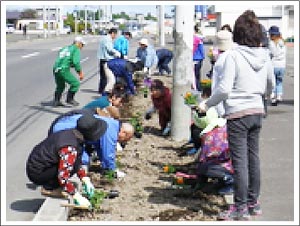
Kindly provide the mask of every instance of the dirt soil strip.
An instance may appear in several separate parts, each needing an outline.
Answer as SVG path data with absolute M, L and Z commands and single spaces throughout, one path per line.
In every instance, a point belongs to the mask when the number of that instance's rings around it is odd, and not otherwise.
M 114 189 L 120 192 L 119 197 L 112 199 L 105 199 L 100 209 L 96 210 L 71 210 L 68 221 L 209 221 L 216 220 L 217 213 L 224 208 L 225 203 L 223 197 L 199 191 L 193 193 L 191 189 L 180 189 L 172 187 L 172 183 L 174 179 L 174 174 L 167 174 L 162 171 L 163 166 L 170 163 L 185 172 L 192 170 L 195 165 L 195 156 L 187 156 L 179 157 L 178 152 L 182 151 L 182 145 L 186 142 L 175 142 L 170 137 L 166 138 L 159 135 L 158 115 L 155 113 L 149 121 L 143 120 L 144 131 L 143 135 L 140 139 L 134 138 L 127 144 L 123 151 L 118 153 L 119 158 L 120 170 L 126 173 L 126 177 L 121 180 L 115 180 L 112 183 L 104 180 L 97 171 L 90 170 L 90 175 L 95 186 L 100 187 L 106 190 Z M 123 117 L 127 117 L 134 113 L 139 112 L 144 113 L 151 104 L 150 96 L 144 98 L 141 90 L 122 110 Z M 171 88 L 172 77 L 160 76 L 155 76 L 163 81 L 167 86 Z

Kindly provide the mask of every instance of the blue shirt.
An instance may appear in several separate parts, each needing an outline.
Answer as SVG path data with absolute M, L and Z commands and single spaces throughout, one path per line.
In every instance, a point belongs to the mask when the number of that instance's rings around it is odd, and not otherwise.
M 129 47 L 129 42 L 125 36 L 123 35 L 120 36 L 120 37 L 115 40 L 114 45 L 114 49 L 115 49 L 120 52 L 122 56 L 126 56 L 128 55 Z
M 158 60 L 155 49 L 151 46 L 147 46 L 145 49 L 140 47 L 137 50 L 137 58 L 138 58 L 144 63 L 144 67 L 148 67 L 149 68 L 155 65 L 157 65 Z
M 132 76 L 133 77 L 132 73 L 127 70 L 126 66 L 127 60 L 123 59 L 116 58 L 108 61 L 107 64 L 109 68 L 113 73 L 116 78 L 117 81 L 119 77 L 120 78 L 123 78 L 126 82 L 126 92 L 130 94 L 135 94 L 135 89 Z
M 102 169 L 116 170 L 115 158 L 115 154 L 119 131 L 121 126 L 120 121 L 116 120 L 112 118 L 99 116 L 94 114 L 94 117 L 103 120 L 107 123 L 107 128 L 105 133 L 100 137 L 98 141 L 94 142 L 88 141 L 87 144 L 93 144 L 96 150 L 98 156 L 101 162 Z M 57 121 L 53 128 L 53 133 L 63 130 L 71 129 L 76 128 L 77 124 L 77 120 L 83 115 L 81 114 L 74 114 L 76 115 L 68 116 L 64 117 Z M 88 156 L 84 149 L 85 154 L 83 156 L 82 160 L 83 164 L 88 164 Z

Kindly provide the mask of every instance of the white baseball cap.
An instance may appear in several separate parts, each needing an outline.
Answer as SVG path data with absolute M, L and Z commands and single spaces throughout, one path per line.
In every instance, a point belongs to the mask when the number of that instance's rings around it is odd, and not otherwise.
M 140 44 L 148 46 L 148 40 L 146 38 L 142 38 L 139 42 Z
M 75 36 L 74 42 L 78 42 L 84 44 L 82 45 L 86 45 L 86 43 L 81 36 L 77 36 L 76 38 Z

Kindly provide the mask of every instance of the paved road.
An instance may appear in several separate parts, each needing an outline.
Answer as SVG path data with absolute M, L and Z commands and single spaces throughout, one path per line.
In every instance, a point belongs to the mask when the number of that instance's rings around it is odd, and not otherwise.
M 49 106 L 53 94 L 54 83 L 51 71 L 57 48 L 71 42 L 73 36 L 46 40 L 40 39 L 21 40 L 7 43 L 6 56 L 6 158 L 6 220 L 30 221 L 44 199 L 36 189 L 28 180 L 25 174 L 25 161 L 32 147 L 45 137 L 51 121 L 59 114 L 68 110 L 67 108 L 54 109 Z M 287 74 L 284 80 L 285 95 L 283 103 L 276 107 L 270 106 L 268 116 L 264 121 L 261 139 L 262 192 L 261 201 L 264 214 L 256 220 L 269 221 L 291 221 L 295 218 L 294 211 L 300 208 L 294 209 L 294 194 L 299 191 L 294 189 L 294 167 L 298 167 L 298 159 L 294 159 L 294 94 L 293 59 L 294 53 L 292 48 L 288 48 L 288 63 Z M 98 80 L 96 55 L 97 41 L 99 37 L 90 37 L 86 37 L 89 43 L 82 51 L 83 68 L 86 76 L 76 100 L 83 104 L 99 95 L 96 93 Z M 206 74 L 210 68 L 209 62 L 205 60 L 201 73 Z M 133 57 L 137 45 L 136 40 L 132 40 L 132 51 L 129 55 Z M 172 47 L 171 39 L 166 40 L 167 47 Z

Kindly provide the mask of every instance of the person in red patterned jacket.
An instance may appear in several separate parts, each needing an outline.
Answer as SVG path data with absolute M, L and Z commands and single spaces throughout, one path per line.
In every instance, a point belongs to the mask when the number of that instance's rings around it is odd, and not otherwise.
M 77 205 L 90 206 L 90 202 L 77 191 L 75 186 L 70 179 L 75 173 L 82 180 L 83 186 L 83 192 L 89 197 L 93 196 L 94 188 L 88 176 L 87 178 L 85 171 L 81 165 L 81 158 L 85 141 L 96 141 L 104 134 L 107 128 L 107 124 L 105 121 L 94 118 L 92 114 L 88 114 L 81 117 L 77 122 L 77 127 L 74 129 L 70 129 L 51 134 L 44 140 L 34 147 L 28 158 L 26 165 L 26 172 L 29 179 L 31 181 L 35 184 L 42 186 L 41 192 L 42 194 L 56 197 L 67 197 L 69 194 Z
M 151 84 L 150 88 L 151 92 L 151 97 L 153 105 L 153 106 L 146 111 L 145 118 L 147 120 L 149 120 L 154 112 L 158 110 L 159 120 L 159 124 L 161 128 L 162 133 L 163 137 L 169 135 L 171 128 L 171 93 L 168 87 L 165 86 L 162 81 L 158 79 L 154 79 Z

